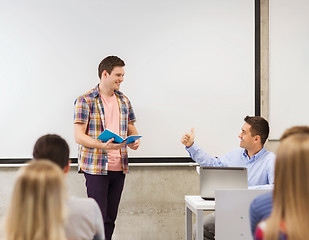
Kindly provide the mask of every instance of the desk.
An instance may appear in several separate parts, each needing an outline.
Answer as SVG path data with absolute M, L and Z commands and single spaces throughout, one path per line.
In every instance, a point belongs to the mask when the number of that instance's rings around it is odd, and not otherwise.
M 203 211 L 214 211 L 215 209 L 215 201 L 213 200 L 204 200 L 199 196 L 195 195 L 193 196 L 185 196 L 185 213 L 186 235 L 186 240 L 192 240 L 192 211 L 196 216 L 196 240 L 203 240 Z

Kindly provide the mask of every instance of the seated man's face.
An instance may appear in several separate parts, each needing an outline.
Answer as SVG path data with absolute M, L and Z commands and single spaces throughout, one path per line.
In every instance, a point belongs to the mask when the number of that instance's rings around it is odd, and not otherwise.
M 240 147 L 241 147 L 248 150 L 249 149 L 251 149 L 253 145 L 255 140 L 255 136 L 252 136 L 250 129 L 252 127 L 247 123 L 245 123 L 242 128 L 242 130 L 239 136 L 240 140 Z

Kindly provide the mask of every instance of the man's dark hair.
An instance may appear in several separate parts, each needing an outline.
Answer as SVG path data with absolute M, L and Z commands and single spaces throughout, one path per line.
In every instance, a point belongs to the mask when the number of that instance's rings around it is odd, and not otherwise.
M 41 136 L 36 142 L 34 146 L 33 153 L 33 158 L 36 159 L 46 159 L 50 160 L 58 165 L 62 169 L 63 169 L 67 166 L 69 159 L 69 147 L 67 143 L 63 138 L 58 135 L 54 134 L 46 134 L 48 135 Z
M 250 131 L 252 136 L 260 135 L 261 143 L 263 146 L 268 137 L 269 133 L 269 125 L 267 121 L 262 117 L 258 116 L 246 116 L 243 120 L 251 126 Z
M 115 66 L 116 67 L 124 67 L 125 65 L 124 61 L 118 57 L 116 56 L 109 56 L 105 58 L 100 62 L 100 63 L 98 67 L 98 75 L 101 80 L 102 73 L 105 69 L 108 73 L 108 74 L 112 74 L 111 73 Z

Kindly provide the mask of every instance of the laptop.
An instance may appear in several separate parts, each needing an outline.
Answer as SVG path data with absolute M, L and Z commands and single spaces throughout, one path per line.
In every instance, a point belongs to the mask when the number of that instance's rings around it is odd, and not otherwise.
M 248 189 L 247 168 L 241 167 L 200 167 L 200 195 L 202 199 L 209 200 L 215 200 L 215 190 L 220 189 Z

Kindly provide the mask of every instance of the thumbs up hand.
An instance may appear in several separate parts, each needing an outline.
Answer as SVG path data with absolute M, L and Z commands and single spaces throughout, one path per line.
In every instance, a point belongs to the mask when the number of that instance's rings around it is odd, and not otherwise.
M 187 133 L 182 137 L 181 142 L 181 143 L 187 147 L 191 147 L 194 142 L 194 128 L 192 128 L 191 131 L 191 133 Z

